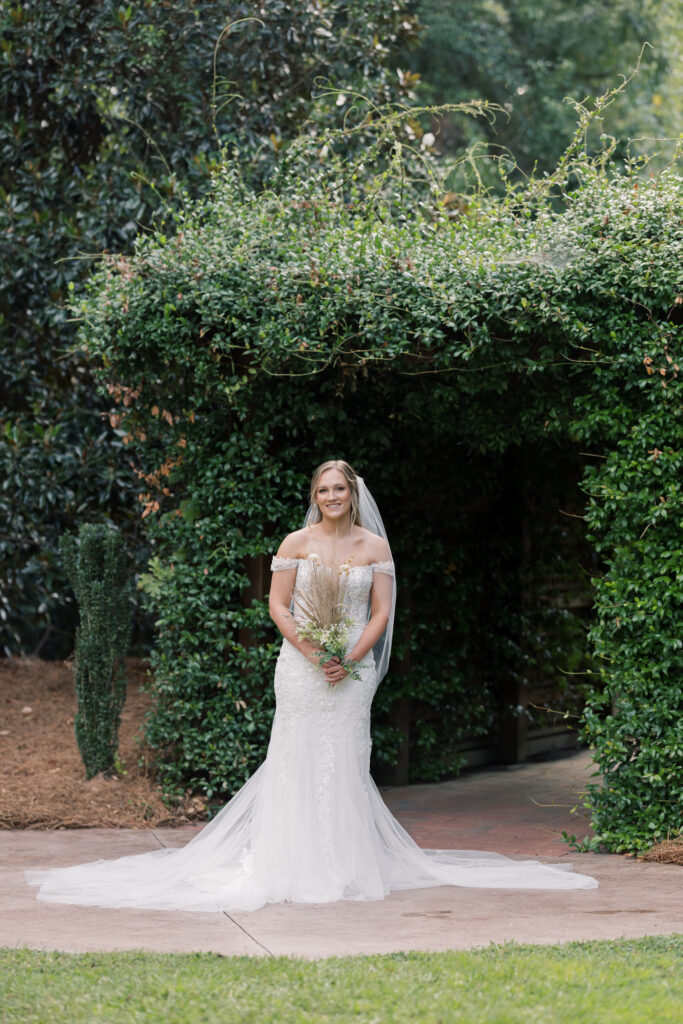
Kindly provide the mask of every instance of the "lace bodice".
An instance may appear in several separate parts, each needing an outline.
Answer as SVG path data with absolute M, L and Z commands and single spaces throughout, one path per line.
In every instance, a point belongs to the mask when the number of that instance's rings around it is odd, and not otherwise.
M 367 622 L 370 593 L 375 571 L 394 577 L 394 562 L 386 561 L 349 567 L 346 580 L 345 609 L 353 624 L 349 639 L 351 647 Z M 274 556 L 271 565 L 272 572 L 297 569 L 293 594 L 293 613 L 296 620 L 304 619 L 305 615 L 297 602 L 297 596 L 302 593 L 306 594 L 311 575 L 315 570 L 314 560 L 306 558 L 291 559 Z M 326 567 L 331 571 L 335 571 L 335 567 Z

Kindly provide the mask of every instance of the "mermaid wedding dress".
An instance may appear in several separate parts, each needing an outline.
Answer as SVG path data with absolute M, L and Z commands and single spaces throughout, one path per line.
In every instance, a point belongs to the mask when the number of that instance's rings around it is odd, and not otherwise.
M 266 759 L 240 791 L 186 846 L 62 868 L 27 872 L 28 884 L 40 886 L 39 900 L 80 905 L 196 911 L 253 910 L 272 902 L 324 903 L 343 899 L 356 900 L 381 899 L 393 890 L 450 885 L 472 887 L 528 889 L 586 889 L 598 886 L 593 878 L 572 872 L 570 866 L 544 865 L 534 861 L 516 861 L 494 853 L 467 851 L 423 851 L 389 812 L 370 776 L 370 709 L 377 681 L 372 650 L 360 663 L 360 679 L 349 678 L 329 689 L 320 670 L 284 639 L 275 670 L 276 710 Z M 374 572 L 394 575 L 392 562 L 351 567 L 345 596 L 352 623 L 349 651 L 365 626 Z M 309 560 L 274 558 L 273 571 L 296 568 L 295 592 L 307 592 L 313 566 Z

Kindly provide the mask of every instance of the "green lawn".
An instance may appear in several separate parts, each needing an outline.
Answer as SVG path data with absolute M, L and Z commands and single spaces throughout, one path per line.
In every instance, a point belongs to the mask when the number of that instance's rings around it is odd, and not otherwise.
M 605 1024 L 611 1022 L 642 1024 L 680 1024 L 683 1001 L 683 935 L 632 940 L 599 941 L 550 946 L 495 945 L 480 950 L 434 954 L 414 953 L 308 961 L 286 958 L 227 958 L 211 954 L 168 955 L 137 953 L 76 955 L 0 949 L 0 1019 L 4 1022 L 119 1024 L 142 1021 L 167 1024 L 299 1022 L 409 1022 L 413 1024 L 518 1024 Z

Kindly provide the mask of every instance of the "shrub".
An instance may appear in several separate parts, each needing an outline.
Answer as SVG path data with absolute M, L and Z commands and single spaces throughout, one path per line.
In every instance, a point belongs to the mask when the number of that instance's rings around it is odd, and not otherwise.
M 118 533 L 102 525 L 83 524 L 77 538 L 68 534 L 61 539 L 60 548 L 67 575 L 76 596 L 80 619 L 75 642 L 75 662 L 77 709 L 74 724 L 77 742 L 88 778 L 114 767 L 118 745 L 118 730 L 126 693 L 125 657 L 130 640 L 130 621 L 131 615 L 129 575 L 123 541 Z

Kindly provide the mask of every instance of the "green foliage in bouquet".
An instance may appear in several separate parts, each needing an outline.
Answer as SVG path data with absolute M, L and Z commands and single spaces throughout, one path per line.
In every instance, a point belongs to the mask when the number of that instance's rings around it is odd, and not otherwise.
M 409 192 L 392 125 L 366 160 L 377 159 L 377 173 L 359 177 L 352 163 L 318 170 L 304 146 L 270 192 L 255 193 L 229 165 L 216 175 L 212 194 L 176 216 L 175 233 L 141 238 L 134 257 L 104 260 L 81 307 L 81 341 L 112 397 L 142 482 L 139 496 L 154 557 L 142 584 L 157 620 L 155 707 L 147 728 L 168 792 L 190 786 L 222 799 L 238 786 L 262 758 L 272 713 L 272 666 L 278 643 L 253 582 L 284 533 L 302 523 L 309 472 L 326 456 L 350 457 L 373 487 L 391 537 L 399 580 L 394 662 L 376 700 L 375 756 L 391 761 L 399 738 L 391 715 L 403 699 L 415 704 L 411 755 L 415 778 L 434 778 L 457 769 L 461 739 L 486 733 L 495 719 L 501 679 L 525 675 L 545 640 L 522 595 L 518 511 L 527 503 L 528 463 L 539 461 L 554 478 L 574 459 L 584 466 L 588 524 L 599 558 L 581 568 L 597 580 L 592 642 L 600 667 L 584 726 L 605 784 L 598 780 L 587 797 L 600 842 L 612 849 L 635 848 L 681 826 L 681 690 L 679 525 L 682 184 L 672 171 L 649 179 L 640 171 L 587 160 L 581 151 L 582 128 L 555 173 L 493 199 L 475 192 L 454 207 L 429 171 Z M 572 671 L 589 673 L 589 651 L 572 662 Z
M 67 575 L 76 596 L 80 623 L 76 634 L 75 661 L 77 708 L 74 725 L 77 742 L 88 778 L 114 767 L 118 744 L 118 731 L 126 693 L 126 677 L 124 660 L 130 640 L 131 591 L 124 543 L 119 533 L 101 524 L 83 524 L 77 537 L 65 534 L 60 541 L 60 550 Z

